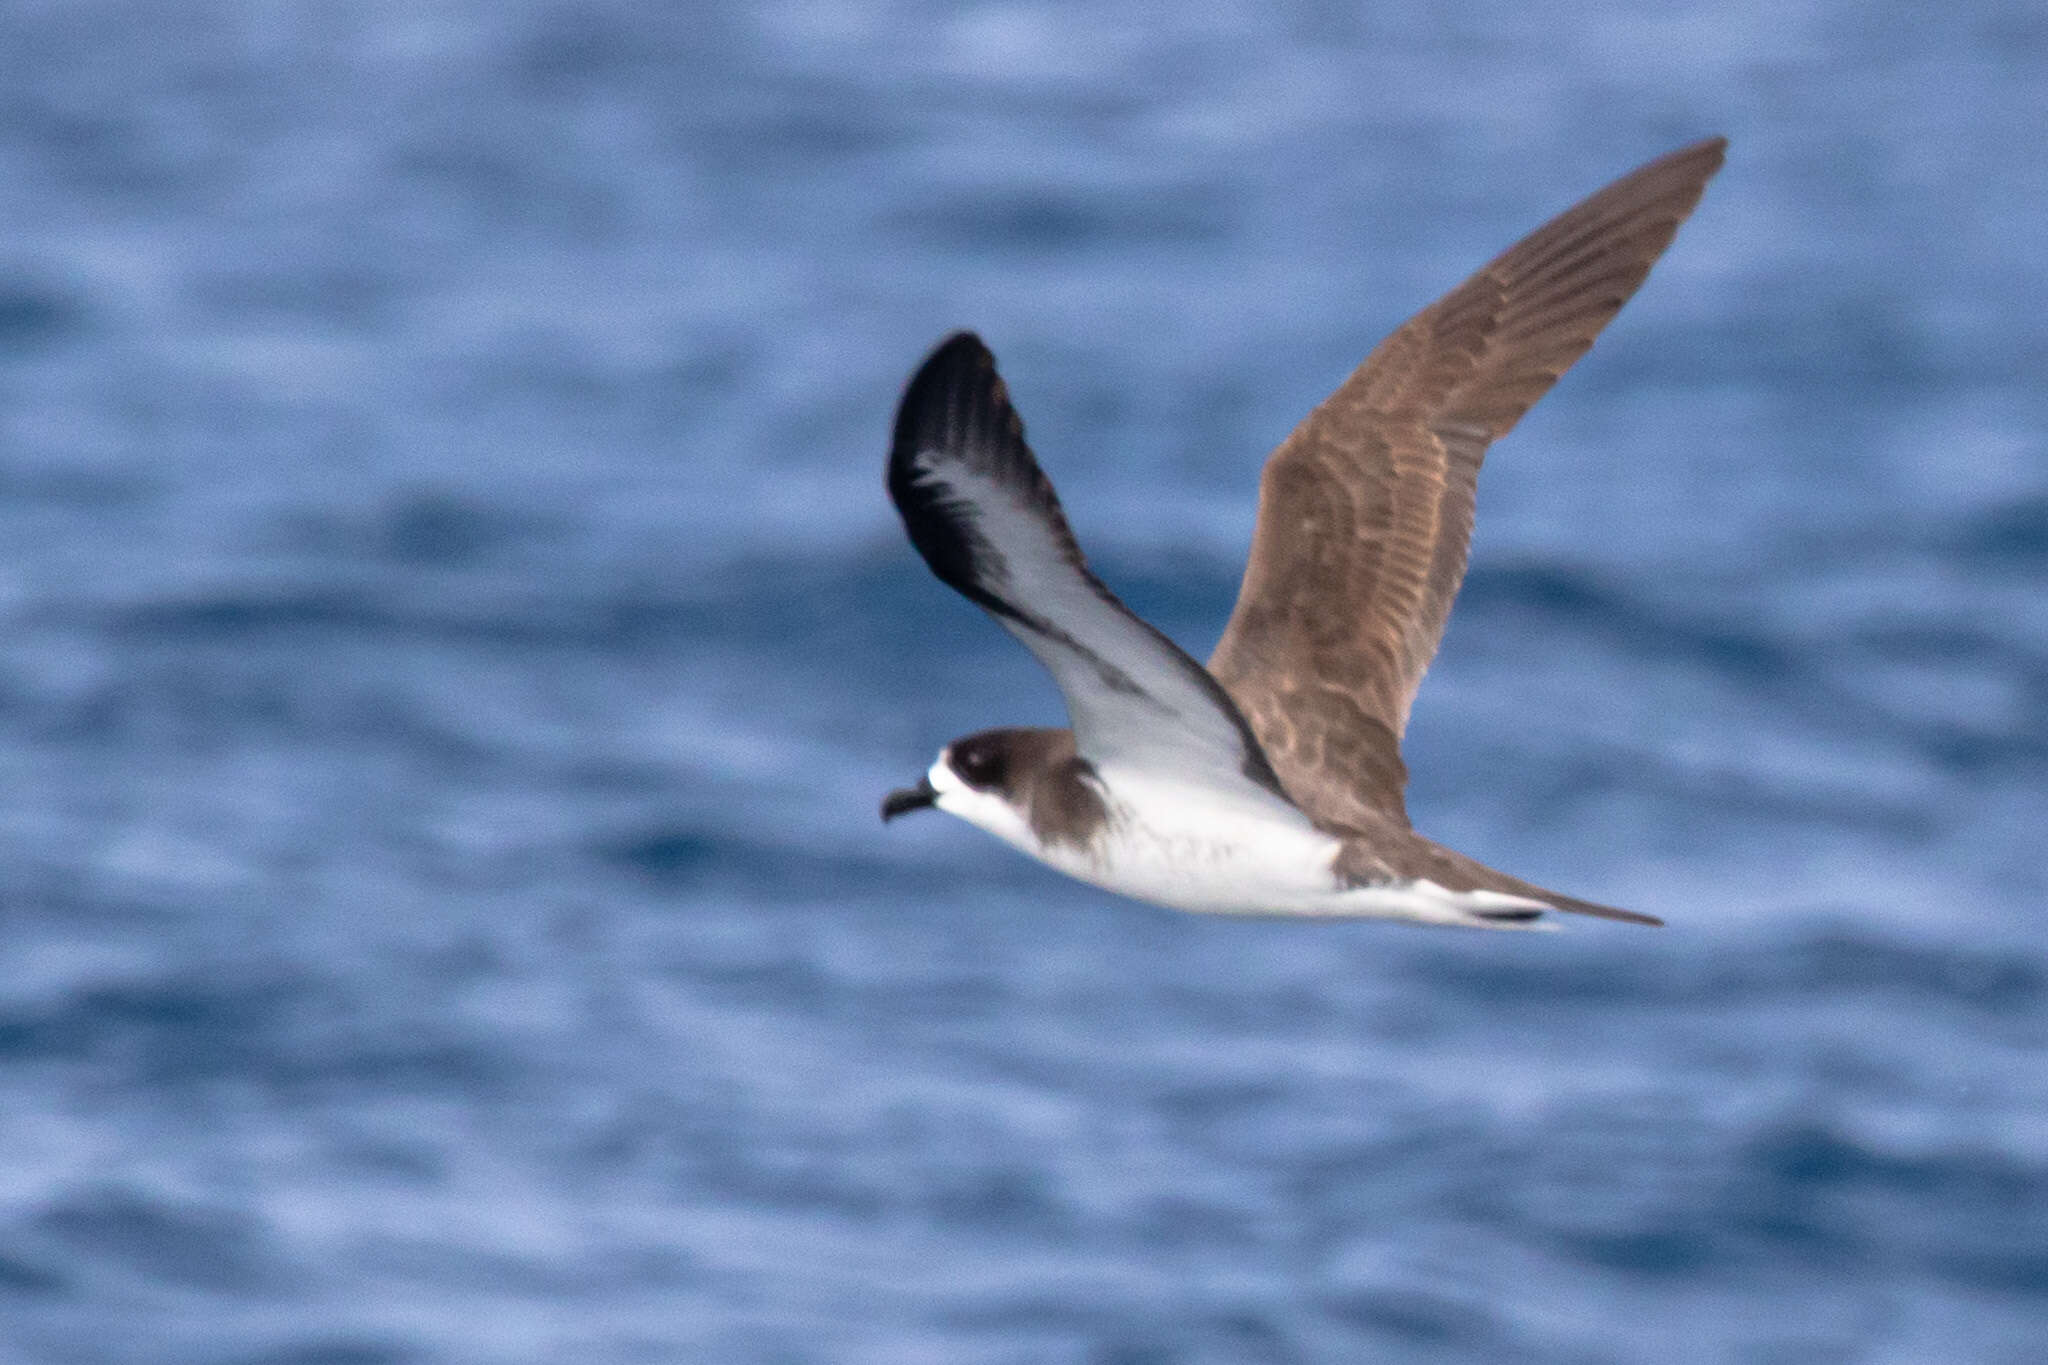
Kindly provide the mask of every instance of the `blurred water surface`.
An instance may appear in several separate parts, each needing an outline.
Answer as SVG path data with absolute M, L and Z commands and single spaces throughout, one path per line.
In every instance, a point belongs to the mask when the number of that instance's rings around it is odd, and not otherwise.
M 88 1363 L 1633 1361 L 2033 1361 L 2048 1335 L 2048 962 L 2040 934 L 2048 805 L 2047 17 L 2036 3 L 1633 6 L 1035 3 L 0 5 L 0 1359 Z M 1545 216 L 1651 155 L 1717 130 L 1733 137 L 1729 166 L 1636 303 L 1488 464 L 1470 581 L 1408 738 L 1421 828 L 1535 880 L 1669 917 L 1658 933 L 1586 923 L 1547 938 L 1196 919 L 1109 900 L 938 818 L 879 828 L 874 802 L 963 730 L 1058 717 L 1057 698 L 1023 651 L 923 573 L 879 489 L 887 421 L 902 378 L 945 330 L 973 325 L 994 345 L 1082 540 L 1111 584 L 1200 655 L 1229 611 L 1263 454 L 1390 327 Z

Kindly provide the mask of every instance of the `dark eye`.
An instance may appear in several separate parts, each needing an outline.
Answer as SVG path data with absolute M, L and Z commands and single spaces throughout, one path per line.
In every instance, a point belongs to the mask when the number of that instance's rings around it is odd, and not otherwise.
M 954 753 L 951 766 L 971 787 L 986 790 L 1001 784 L 1004 767 L 1000 753 L 994 746 L 976 743 L 963 746 Z

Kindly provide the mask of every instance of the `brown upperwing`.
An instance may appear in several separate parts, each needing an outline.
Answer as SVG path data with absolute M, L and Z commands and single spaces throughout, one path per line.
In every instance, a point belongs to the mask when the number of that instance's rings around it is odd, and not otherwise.
M 1715 137 L 1652 161 L 1551 220 L 1389 336 L 1348 379 L 1295 429 L 1264 466 L 1257 525 L 1238 603 L 1208 667 L 1242 710 L 1290 797 L 1321 827 L 1355 829 L 1406 817 L 1400 741 L 1416 689 L 1434 654 L 1465 569 L 1478 470 L 1489 443 L 1505 434 L 1579 356 L 1643 280 L 1722 163 L 1725 140 Z

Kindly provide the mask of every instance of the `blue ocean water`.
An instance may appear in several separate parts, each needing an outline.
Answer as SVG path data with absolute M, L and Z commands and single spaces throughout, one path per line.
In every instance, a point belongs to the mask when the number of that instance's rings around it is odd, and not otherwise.
M 340 6 L 13 0 L 0 10 L 0 1361 L 249 1365 L 549 1362 L 2037 1361 L 2048 1338 L 2048 384 L 2048 19 L 2035 3 L 1527 7 L 1496 0 L 1265 4 L 464 2 Z M 925 348 L 958 325 L 987 336 L 1103 577 L 1200 656 L 1229 612 L 1264 452 L 1394 324 L 1547 215 L 1649 156 L 1714 131 L 1733 138 L 1728 167 L 1636 303 L 1488 463 L 1470 580 L 1408 737 L 1417 825 L 1495 865 L 1672 921 L 1531 937 L 1186 917 L 1111 900 L 937 817 L 880 828 L 875 802 L 966 729 L 1058 720 L 1058 698 L 1023 651 L 923 572 L 879 487 L 892 403 Z

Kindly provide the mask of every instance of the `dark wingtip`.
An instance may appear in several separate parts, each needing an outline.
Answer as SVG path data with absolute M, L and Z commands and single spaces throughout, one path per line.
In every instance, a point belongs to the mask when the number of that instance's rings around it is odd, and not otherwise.
M 1724 163 L 1729 140 L 1724 136 L 1714 135 L 1674 149 L 1646 163 L 1624 179 L 1647 172 L 1678 165 L 1705 164 L 1697 177 L 1702 184 L 1716 173 Z
M 923 444 L 956 449 L 995 425 L 1010 426 L 1015 421 L 991 351 L 974 332 L 964 330 L 951 333 L 929 354 L 908 383 L 899 404 L 893 433 L 890 492 L 896 495 L 901 459 Z
M 948 334 L 933 350 L 920 368 L 926 368 L 942 360 L 965 359 L 977 361 L 984 360 L 993 361 L 992 354 L 977 333 L 970 329 L 961 329 Z
M 1003 566 L 978 531 L 976 510 L 954 502 L 945 491 L 944 468 L 954 464 L 993 476 L 1032 503 L 1079 562 L 1056 497 L 1026 446 L 1022 426 L 990 351 L 975 333 L 959 330 L 938 345 L 908 382 L 897 411 L 885 485 L 913 544 L 939 579 L 999 615 L 1007 610 L 990 589 L 989 580 L 1002 578 Z
M 1683 208 L 1678 211 L 1677 218 L 1682 222 L 1696 206 L 1708 182 L 1723 168 L 1728 142 L 1727 137 L 1716 135 L 1677 149 L 1653 160 L 1623 180 L 1639 177 L 1650 179 L 1675 171 L 1681 175 L 1680 185 L 1683 189 Z
M 1678 155 L 1703 154 L 1711 154 L 1717 164 L 1724 159 L 1729 142 L 1725 135 L 1715 134 L 1678 150 Z

